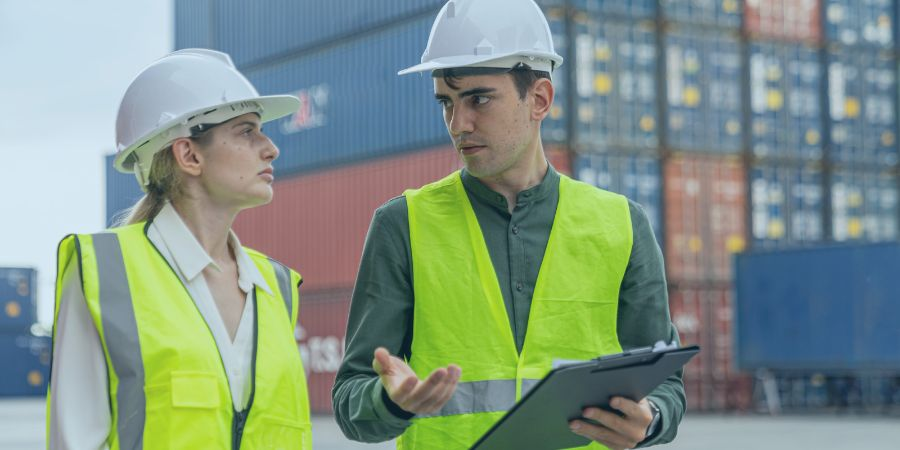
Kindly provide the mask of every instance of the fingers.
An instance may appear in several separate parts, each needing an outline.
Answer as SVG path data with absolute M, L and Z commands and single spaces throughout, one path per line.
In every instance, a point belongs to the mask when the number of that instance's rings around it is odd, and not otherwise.
M 638 443 L 632 443 L 625 440 L 624 436 L 602 426 L 595 425 L 579 420 L 570 421 L 570 428 L 573 432 L 591 440 L 601 443 L 611 450 L 622 450 L 635 447 Z
M 455 391 L 459 379 L 461 375 L 461 371 L 458 366 L 452 365 L 440 370 L 445 371 L 446 375 L 429 387 L 428 391 L 423 390 L 422 393 L 425 397 L 420 400 L 422 400 L 418 407 L 421 413 L 430 413 L 440 410 L 450 399 Z M 431 375 L 426 382 L 426 384 L 431 380 Z M 433 373 L 432 375 L 437 375 L 437 373 Z
M 574 421 L 570 423 L 573 432 L 604 444 L 610 447 L 625 448 L 632 448 L 642 441 L 649 421 L 643 416 L 643 412 L 639 404 L 623 398 L 617 397 L 612 400 L 611 404 L 615 405 L 616 409 L 623 410 L 627 409 L 633 411 L 637 415 L 631 416 L 627 415 L 623 416 L 596 408 L 588 408 L 583 411 L 583 417 L 596 421 L 600 425 L 595 425 L 582 421 Z M 647 413 L 649 418 L 649 405 Z

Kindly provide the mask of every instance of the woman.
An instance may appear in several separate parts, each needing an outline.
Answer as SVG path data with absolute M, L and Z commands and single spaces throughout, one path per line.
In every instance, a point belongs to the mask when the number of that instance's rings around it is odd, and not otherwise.
M 59 246 L 53 367 L 48 404 L 48 445 L 53 448 L 168 449 L 240 449 L 311 448 L 306 380 L 293 332 L 297 318 L 299 274 L 260 253 L 242 247 L 230 227 L 239 212 L 272 201 L 273 163 L 280 151 L 261 131 L 261 124 L 296 111 L 300 102 L 293 96 L 261 96 L 234 67 L 228 55 L 210 50 L 190 49 L 170 53 L 141 72 L 126 91 L 118 112 L 116 169 L 134 173 L 146 194 L 131 210 L 121 226 L 93 235 L 68 235 Z

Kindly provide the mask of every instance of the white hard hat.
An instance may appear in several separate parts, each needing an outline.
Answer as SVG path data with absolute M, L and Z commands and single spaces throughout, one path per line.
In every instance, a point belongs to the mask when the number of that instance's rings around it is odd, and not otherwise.
M 432 27 L 427 46 L 421 58 L 421 64 L 399 71 L 398 75 L 452 68 L 469 67 L 510 69 L 526 63 L 533 70 L 549 72 L 562 64 L 563 58 L 555 52 L 549 26 L 543 13 L 533 0 L 450 0 L 441 9 Z
M 218 124 L 243 114 L 256 112 L 264 123 L 298 111 L 300 103 L 296 97 L 288 95 L 260 96 L 254 87 L 236 68 L 227 54 L 207 49 L 186 49 L 174 52 L 156 61 L 142 71 L 132 82 L 126 91 L 119 107 L 116 126 L 117 154 L 113 166 L 121 172 L 135 174 L 142 188 L 147 185 L 153 156 L 175 139 L 191 136 L 190 128 L 202 124 Z

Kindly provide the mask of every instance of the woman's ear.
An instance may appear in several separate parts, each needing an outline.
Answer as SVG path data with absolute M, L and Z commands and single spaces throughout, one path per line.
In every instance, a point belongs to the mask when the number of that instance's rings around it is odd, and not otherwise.
M 177 165 L 180 170 L 188 175 L 199 176 L 202 172 L 204 160 L 197 144 L 189 138 L 179 138 L 172 143 L 171 150 Z

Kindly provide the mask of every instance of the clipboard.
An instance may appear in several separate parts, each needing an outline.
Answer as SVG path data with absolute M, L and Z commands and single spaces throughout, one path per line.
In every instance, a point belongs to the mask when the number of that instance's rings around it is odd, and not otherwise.
M 609 400 L 613 395 L 634 399 L 642 399 L 678 370 L 700 351 L 699 346 L 678 347 L 674 345 L 666 346 L 660 342 L 656 346 L 636 349 L 602 357 L 589 361 L 563 365 L 552 370 L 541 380 L 472 446 L 470 450 L 484 450 L 526 448 L 535 450 L 568 448 L 587 445 L 591 441 L 569 430 L 569 421 L 580 417 L 584 407 L 594 406 L 609 409 Z

